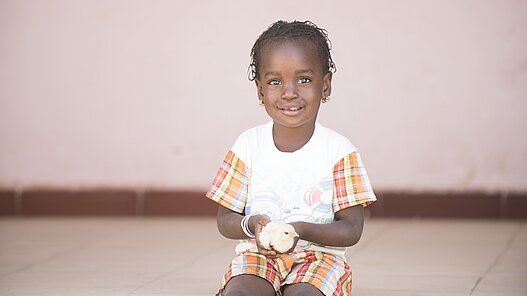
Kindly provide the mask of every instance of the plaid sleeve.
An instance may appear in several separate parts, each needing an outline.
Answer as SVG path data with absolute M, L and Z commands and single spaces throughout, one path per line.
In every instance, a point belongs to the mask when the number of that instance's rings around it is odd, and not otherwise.
M 351 206 L 354 206 L 360 204 L 365 207 L 377 200 L 373 191 L 365 169 L 358 152 L 354 152 L 349 154 L 336 163 L 333 170 L 334 194 L 333 208 L 335 212 Z
M 211 187 L 206 196 L 212 200 L 227 208 L 240 213 L 243 213 L 247 199 L 249 172 L 247 167 L 244 162 L 237 157 L 232 151 L 229 151 L 219 169 Z

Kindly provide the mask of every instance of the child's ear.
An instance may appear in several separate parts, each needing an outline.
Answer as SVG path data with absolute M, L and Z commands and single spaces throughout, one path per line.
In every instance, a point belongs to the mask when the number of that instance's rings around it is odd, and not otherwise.
M 261 82 L 257 79 L 254 80 L 256 85 L 258 97 L 259 99 L 263 99 L 264 95 L 263 96 L 263 91 Z
M 331 95 L 332 83 L 332 77 L 333 73 L 331 72 L 327 72 L 325 76 L 323 78 L 323 97 L 327 97 Z

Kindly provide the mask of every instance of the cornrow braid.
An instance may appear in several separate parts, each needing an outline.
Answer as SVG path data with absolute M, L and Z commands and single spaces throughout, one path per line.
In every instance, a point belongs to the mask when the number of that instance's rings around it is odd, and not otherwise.
M 263 32 L 258 38 L 252 47 L 250 55 L 251 60 L 248 70 L 248 77 L 251 82 L 258 78 L 258 71 L 262 50 L 265 45 L 272 42 L 290 40 L 294 41 L 301 40 L 311 41 L 316 48 L 324 71 L 336 73 L 336 67 L 333 61 L 330 53 L 331 47 L 331 42 L 325 29 L 320 28 L 315 24 L 309 21 L 298 21 L 288 22 L 280 20 L 270 25 L 268 29 Z

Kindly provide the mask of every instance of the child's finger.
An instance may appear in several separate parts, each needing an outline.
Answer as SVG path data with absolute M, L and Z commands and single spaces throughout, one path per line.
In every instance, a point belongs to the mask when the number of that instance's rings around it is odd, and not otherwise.
M 266 248 L 257 243 L 258 251 L 260 254 L 265 256 L 268 258 L 276 258 L 277 256 L 277 252 L 271 247 L 270 249 L 266 249 Z
M 268 258 L 275 258 L 277 257 L 277 253 L 274 251 L 267 251 L 261 254 L 265 256 Z

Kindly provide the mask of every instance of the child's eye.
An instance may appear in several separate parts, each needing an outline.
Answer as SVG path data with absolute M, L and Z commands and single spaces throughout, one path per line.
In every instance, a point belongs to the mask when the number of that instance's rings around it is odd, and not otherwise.
M 281 83 L 280 81 L 276 79 L 273 79 L 269 81 L 268 84 L 271 85 L 280 85 Z
M 300 84 L 308 83 L 311 82 L 311 79 L 307 77 L 303 77 L 299 79 L 298 82 Z

